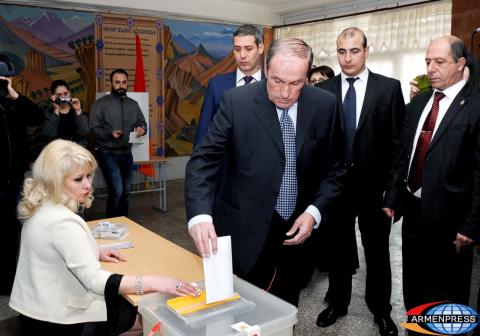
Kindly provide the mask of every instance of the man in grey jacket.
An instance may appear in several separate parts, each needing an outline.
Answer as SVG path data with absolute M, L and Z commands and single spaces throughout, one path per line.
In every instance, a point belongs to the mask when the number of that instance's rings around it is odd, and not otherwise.
M 123 69 L 116 69 L 110 73 L 111 93 L 97 100 L 92 107 L 92 114 L 90 120 L 90 127 L 96 139 L 97 158 L 107 184 L 108 192 L 106 217 L 128 216 L 128 198 L 130 190 L 133 162 L 133 158 L 129 141 L 129 133 L 133 131 L 138 138 L 145 134 L 147 127 L 145 119 L 137 102 L 126 95 L 128 84 L 128 73 Z

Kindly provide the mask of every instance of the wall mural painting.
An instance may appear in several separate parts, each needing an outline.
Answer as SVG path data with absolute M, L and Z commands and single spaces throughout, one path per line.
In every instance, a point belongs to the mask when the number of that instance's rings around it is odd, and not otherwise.
M 0 5 L 0 53 L 7 55 L 14 64 L 16 73 L 13 84 L 18 91 L 41 105 L 48 104 L 51 95 L 49 89 L 53 80 L 64 79 L 69 85 L 73 96 L 78 97 L 87 111 L 95 94 L 94 61 L 94 14 L 89 13 L 42 8 L 7 5 Z
M 167 156 L 182 156 L 191 154 L 193 141 L 208 80 L 213 76 L 227 72 L 235 71 L 236 67 L 232 51 L 232 35 L 237 26 L 173 20 L 165 20 L 164 41 L 165 48 L 164 53 L 165 60 L 164 64 L 165 74 L 165 147 Z

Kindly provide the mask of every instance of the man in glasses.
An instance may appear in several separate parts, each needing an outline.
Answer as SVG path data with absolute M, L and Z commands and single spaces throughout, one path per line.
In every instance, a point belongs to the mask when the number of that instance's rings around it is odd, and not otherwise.
M 97 158 L 108 188 L 108 193 L 106 217 L 128 216 L 128 198 L 130 190 L 133 162 L 133 158 L 129 141 L 129 133 L 133 131 L 139 138 L 146 133 L 147 125 L 141 110 L 137 102 L 126 95 L 128 84 L 128 73 L 123 69 L 116 69 L 110 73 L 111 93 L 97 100 L 93 105 L 90 120 L 90 127 L 96 139 Z

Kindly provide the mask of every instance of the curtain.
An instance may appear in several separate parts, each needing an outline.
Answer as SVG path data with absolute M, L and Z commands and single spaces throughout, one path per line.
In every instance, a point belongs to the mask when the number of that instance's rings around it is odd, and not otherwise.
M 451 0 L 445 0 L 436 2 L 345 17 L 313 23 L 284 27 L 275 28 L 274 33 L 275 38 L 290 37 L 297 37 L 306 41 L 314 50 L 314 65 L 327 65 L 333 68 L 337 75 L 340 70 L 336 57 L 336 39 L 339 33 L 346 28 L 354 26 L 360 28 L 365 32 L 370 50 L 367 66 L 370 70 L 400 80 L 406 103 L 409 101 L 409 81 L 418 75 L 426 73 L 426 68 L 424 59 L 427 46 L 432 39 L 444 35 L 449 35 L 451 31 L 451 15 L 452 7 Z

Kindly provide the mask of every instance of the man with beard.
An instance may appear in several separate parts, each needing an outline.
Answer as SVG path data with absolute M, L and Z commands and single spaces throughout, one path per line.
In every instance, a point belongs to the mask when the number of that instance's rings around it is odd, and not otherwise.
M 106 217 L 128 216 L 128 195 L 129 197 L 133 162 L 133 158 L 129 141 L 129 133 L 134 131 L 139 138 L 145 134 L 147 125 L 138 103 L 126 95 L 128 84 L 128 73 L 123 69 L 116 69 L 110 73 L 111 93 L 97 100 L 93 105 L 90 120 L 90 127 L 96 139 L 97 158 L 108 188 Z

